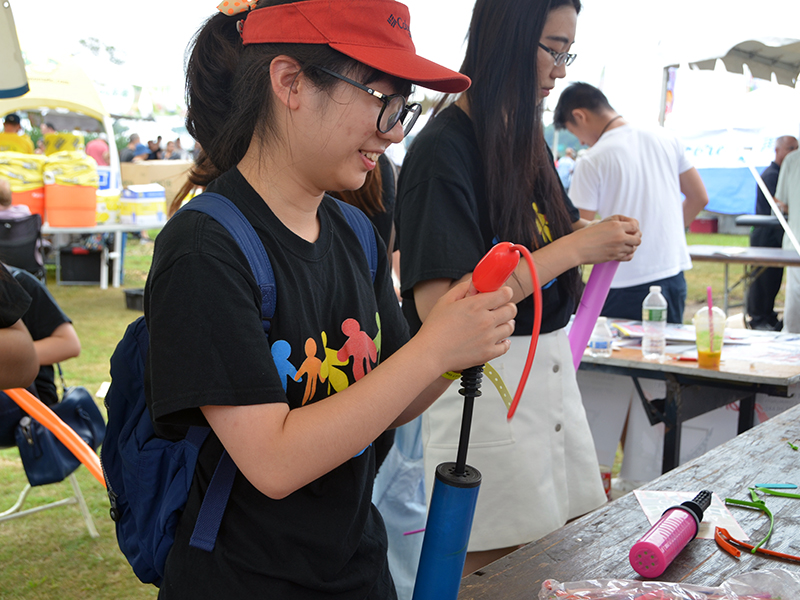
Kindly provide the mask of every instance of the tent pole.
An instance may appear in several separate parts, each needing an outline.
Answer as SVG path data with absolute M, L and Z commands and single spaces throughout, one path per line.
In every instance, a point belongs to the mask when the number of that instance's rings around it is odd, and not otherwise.
M 759 188 L 767 201 L 796 252 L 800 253 L 800 245 L 794 233 L 791 229 L 782 212 L 776 203 L 772 195 L 761 177 L 748 159 L 745 159 L 747 165 Z
M 105 115 L 102 120 L 107 137 L 107 141 L 109 148 L 109 163 L 111 175 L 110 187 L 121 189 L 121 169 L 118 149 L 117 148 L 113 125 L 113 121 L 109 115 Z

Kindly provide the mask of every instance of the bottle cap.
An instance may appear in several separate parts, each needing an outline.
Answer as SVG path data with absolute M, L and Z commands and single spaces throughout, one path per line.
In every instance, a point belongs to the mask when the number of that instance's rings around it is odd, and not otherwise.
M 660 293 L 661 291 L 661 286 L 655 285 L 651 286 L 650 285 L 649 291 L 652 293 Z

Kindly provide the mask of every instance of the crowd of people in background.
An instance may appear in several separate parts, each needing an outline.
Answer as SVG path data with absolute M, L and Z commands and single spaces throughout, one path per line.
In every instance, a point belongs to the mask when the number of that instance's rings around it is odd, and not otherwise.
M 138 162 L 148 160 L 191 160 L 195 157 L 182 147 L 182 143 L 180 137 L 167 141 L 165 146 L 163 146 L 163 138 L 159 134 L 155 140 L 149 140 L 146 145 L 142 143 L 139 134 L 134 133 L 130 135 L 128 143 L 124 149 L 120 152 L 120 162 Z
M 190 152 L 183 148 L 180 136 L 165 142 L 160 135 L 144 144 L 137 132 L 128 136 L 128 143 L 119 152 L 121 162 L 137 162 L 145 160 L 193 160 L 199 151 L 199 147 Z M 31 154 L 47 154 L 46 140 L 48 136 L 60 133 L 53 123 L 44 120 L 39 126 L 38 135 L 34 134 L 34 138 L 24 131 L 20 114 L 12 113 L 4 116 L 3 131 L 0 135 L 0 151 L 10 151 Z M 85 152 L 97 162 L 98 166 L 108 166 L 110 163 L 109 146 L 104 134 L 85 143 Z

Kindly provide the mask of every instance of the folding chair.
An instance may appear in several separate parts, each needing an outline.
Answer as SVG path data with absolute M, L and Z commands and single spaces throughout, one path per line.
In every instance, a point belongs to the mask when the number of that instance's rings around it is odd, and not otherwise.
M 33 274 L 41 281 L 45 282 L 45 271 L 39 251 L 41 244 L 41 215 L 34 214 L 17 220 L 8 220 L 0 219 L 0 262 L 25 270 Z
M 30 484 L 26 484 L 14 505 L 6 511 L 0 513 L 0 522 L 19 518 L 45 510 L 71 504 L 78 504 L 79 508 L 91 537 L 98 538 L 99 536 L 88 508 L 74 473 L 67 477 L 72 487 L 73 495 L 67 498 L 24 510 L 22 508 L 31 489 Z
M 0 513 L 0 522 L 19 518 L 49 509 L 72 504 L 77 504 L 91 537 L 98 538 L 98 533 L 74 473 L 66 477 L 72 488 L 72 496 L 23 510 L 24 505 L 32 487 L 27 481 L 16 502 L 8 509 Z M 7 418 L 11 418 L 12 412 L 16 405 L 12 406 L 13 401 L 4 394 L 0 394 L 1 405 L 0 410 Z M 1 447 L 8 447 L 7 432 L 4 431 L 4 443 Z M 22 410 L 18 409 L 20 418 L 25 414 Z

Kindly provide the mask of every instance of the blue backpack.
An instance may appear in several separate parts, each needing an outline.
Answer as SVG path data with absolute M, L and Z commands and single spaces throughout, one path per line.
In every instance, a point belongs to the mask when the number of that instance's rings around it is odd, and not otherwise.
M 149 343 L 149 336 L 144 317 L 140 317 L 129 326 L 111 358 L 110 374 L 112 381 L 105 399 L 108 421 L 101 459 L 119 546 L 140 581 L 160 586 L 166 560 L 174 539 L 176 527 L 187 500 L 200 448 L 211 430 L 207 427 L 190 427 L 184 440 L 172 441 L 156 437 L 145 399 L 144 372 Z M 240 246 L 248 261 L 262 293 L 262 316 L 264 331 L 268 335 L 276 301 L 275 279 L 264 247 L 250 223 L 230 200 L 217 194 L 204 193 L 191 200 L 180 210 L 192 210 L 206 213 L 224 226 Z M 223 452 L 202 503 L 189 545 L 212 552 L 237 468 L 227 452 Z M 358 237 L 368 260 L 374 282 L 377 265 L 377 247 L 371 223 L 362 212 L 343 202 L 336 201 Z

